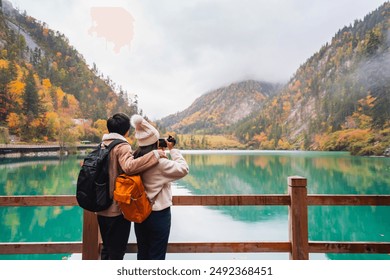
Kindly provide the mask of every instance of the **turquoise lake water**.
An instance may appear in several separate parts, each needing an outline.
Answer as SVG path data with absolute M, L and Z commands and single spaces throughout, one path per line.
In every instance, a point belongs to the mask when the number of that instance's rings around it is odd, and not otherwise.
M 182 151 L 190 167 L 190 174 L 183 179 L 173 184 L 173 195 L 190 194 L 287 194 L 287 177 L 295 175 L 303 176 L 308 179 L 308 194 L 390 194 L 390 158 L 354 157 L 347 153 L 331 152 L 290 152 L 268 151 Z M 170 242 L 213 241 L 288 241 L 288 206 L 217 206 L 213 207 L 193 206 L 173 206 L 172 211 L 172 225 Z M 390 242 L 390 206 L 309 206 L 309 241 L 355 241 Z M 82 158 L 67 157 L 62 159 L 56 158 L 36 158 L 0 159 L 0 195 L 65 195 L 74 194 L 77 177 Z M 81 241 L 82 212 L 79 207 L 0 207 L 0 242 L 20 242 Z M 254 253 L 252 254 L 167 254 L 168 259 L 288 259 L 288 253 Z M 310 254 L 310 259 L 390 259 L 390 254 Z M 0 255 L 0 259 L 80 259 L 80 254 L 54 254 L 52 255 Z M 135 242 L 133 228 L 128 241 Z M 135 254 L 127 254 L 125 259 L 135 259 Z

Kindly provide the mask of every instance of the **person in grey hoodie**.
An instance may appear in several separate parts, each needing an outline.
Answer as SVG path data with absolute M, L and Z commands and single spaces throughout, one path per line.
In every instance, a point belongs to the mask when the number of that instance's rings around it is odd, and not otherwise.
M 136 236 L 138 249 L 137 260 L 165 260 L 171 225 L 171 214 L 170 207 L 172 204 L 172 199 L 171 182 L 182 178 L 188 174 L 190 168 L 178 149 L 173 148 L 174 144 L 170 142 L 166 141 L 170 153 L 171 159 L 165 158 L 160 158 L 158 164 L 141 173 L 141 177 L 148 197 L 152 204 L 152 211 L 149 217 L 143 223 L 135 223 L 134 227 Z M 158 149 L 159 132 L 140 115 L 133 115 L 130 122 L 135 129 L 135 138 L 137 139 L 139 147 L 134 153 L 134 157 L 138 158 L 154 150 Z
M 160 157 L 166 157 L 164 152 L 160 151 L 154 151 L 134 160 L 132 152 L 132 148 L 125 137 L 128 135 L 130 127 L 130 119 L 125 113 L 118 113 L 110 117 L 107 121 L 108 134 L 104 134 L 102 138 L 102 143 L 108 146 L 113 140 L 118 139 L 126 141 L 117 145 L 110 151 L 109 159 L 109 177 L 110 195 L 113 196 L 115 185 L 115 179 L 119 174 L 124 173 L 131 175 L 137 174 L 144 171 L 158 164 Z M 123 259 L 126 250 L 130 232 L 131 222 L 125 219 L 117 203 L 114 199 L 112 205 L 107 209 L 96 213 L 100 231 L 103 243 L 101 254 L 101 260 L 119 260 Z

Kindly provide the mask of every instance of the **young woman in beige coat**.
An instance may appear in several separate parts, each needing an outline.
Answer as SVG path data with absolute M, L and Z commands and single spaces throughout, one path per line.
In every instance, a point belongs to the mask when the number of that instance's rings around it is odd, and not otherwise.
M 172 199 L 171 182 L 182 178 L 188 174 L 189 168 L 187 163 L 181 154 L 179 150 L 173 148 L 174 144 L 170 142 L 166 141 L 167 147 L 170 151 L 171 159 L 163 158 L 159 158 L 159 164 L 140 174 L 147 194 L 149 199 L 152 203 L 152 212 L 148 218 L 142 223 L 135 223 L 135 230 L 138 248 L 137 259 L 142 260 L 165 260 L 171 224 L 171 214 L 170 207 L 172 204 Z M 155 128 L 139 115 L 133 115 L 130 122 L 135 129 L 135 136 L 138 142 L 139 148 L 134 154 L 135 159 L 142 156 L 158 148 L 159 133 Z

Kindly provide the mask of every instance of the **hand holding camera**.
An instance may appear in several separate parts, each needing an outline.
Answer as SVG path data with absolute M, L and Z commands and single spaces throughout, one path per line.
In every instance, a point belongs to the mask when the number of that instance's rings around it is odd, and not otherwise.
M 170 135 L 169 136 L 167 139 L 159 139 L 158 144 L 159 148 L 165 148 L 172 149 L 173 147 L 176 143 L 176 139 Z

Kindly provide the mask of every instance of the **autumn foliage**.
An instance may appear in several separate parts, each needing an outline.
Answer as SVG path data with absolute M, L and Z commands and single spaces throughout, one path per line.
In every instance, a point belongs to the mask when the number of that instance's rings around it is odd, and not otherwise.
M 131 97 L 120 87 L 114 84 L 109 77 L 105 77 L 100 73 L 95 64 L 90 68 L 82 57 L 69 43 L 65 36 L 48 28 L 46 24 L 38 21 L 32 17 L 16 13 L 11 16 L 0 12 L 0 127 L 6 128 L 9 135 L 23 142 L 44 142 L 51 141 L 66 143 L 81 140 L 99 141 L 105 130 L 105 121 L 109 115 L 118 112 L 130 114 L 138 112 L 136 96 Z M 22 30 L 30 35 L 38 46 L 32 49 L 21 32 L 17 33 L 5 23 L 6 20 L 17 22 Z

